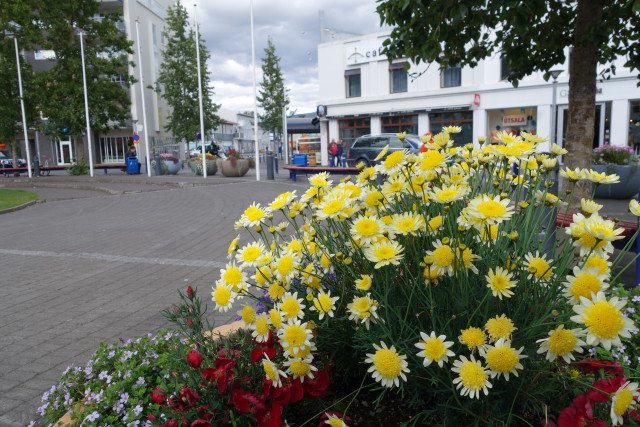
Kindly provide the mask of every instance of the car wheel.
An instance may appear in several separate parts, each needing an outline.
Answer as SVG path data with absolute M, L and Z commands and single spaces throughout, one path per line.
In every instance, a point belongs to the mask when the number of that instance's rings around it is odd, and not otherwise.
M 354 166 L 356 166 L 361 163 L 363 163 L 365 167 L 369 167 L 371 164 L 371 163 L 368 159 L 364 158 L 359 158 L 354 162 Z

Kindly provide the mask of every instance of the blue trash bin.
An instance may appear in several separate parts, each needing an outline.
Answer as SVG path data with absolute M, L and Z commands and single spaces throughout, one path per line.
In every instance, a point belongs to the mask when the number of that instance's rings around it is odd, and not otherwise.
M 126 173 L 129 174 L 139 174 L 140 172 L 140 164 L 139 164 L 137 156 L 131 156 L 127 158 L 126 167 Z
M 308 156 L 305 154 L 294 154 L 292 158 L 292 164 L 299 166 L 308 166 Z

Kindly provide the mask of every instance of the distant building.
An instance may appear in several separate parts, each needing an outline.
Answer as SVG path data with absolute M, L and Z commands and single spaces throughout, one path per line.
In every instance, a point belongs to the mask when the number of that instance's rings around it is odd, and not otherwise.
M 389 37 L 389 31 L 329 41 L 318 46 L 318 58 L 320 105 L 326 107 L 326 118 L 321 118 L 322 161 L 328 163 L 327 144 L 332 139 L 339 139 L 350 145 L 360 135 L 403 132 L 413 133 L 439 132 L 444 125 L 458 125 L 463 131 L 454 138 L 459 144 L 477 141 L 478 136 L 490 136 L 501 130 L 514 132 L 527 131 L 551 137 L 552 114 L 557 114 L 557 122 L 555 140 L 562 144 L 565 138 L 568 106 L 568 62 L 557 67 L 563 70 L 557 82 L 557 109 L 552 113 L 553 83 L 544 80 L 541 73 L 535 73 L 523 79 L 516 89 L 505 79 L 508 75 L 507 63 L 497 55 L 480 62 L 477 67 L 457 67 L 441 70 L 438 64 L 413 64 L 406 60 L 397 60 L 390 64 L 382 51 L 382 41 Z M 623 66 L 625 59 L 621 57 L 616 63 L 617 72 L 610 80 L 598 81 L 597 85 L 594 147 L 606 144 L 640 146 L 640 90 L 637 86 L 637 75 Z
M 220 125 L 212 132 L 212 139 L 224 150 L 229 148 L 233 148 L 237 150 L 247 157 L 254 157 L 255 153 L 253 118 L 253 112 L 237 112 L 224 108 L 220 108 L 217 113 L 221 120 Z M 258 129 L 259 150 L 263 152 L 268 148 L 270 143 L 269 132 L 260 127 Z
M 128 57 L 130 62 L 138 63 L 138 56 L 136 34 L 136 19 L 139 19 L 140 43 L 143 66 L 144 90 L 147 115 L 148 132 L 142 134 L 148 135 L 150 147 L 170 138 L 164 129 L 169 109 L 163 98 L 148 86 L 154 87 L 159 75 L 165 41 L 163 36 L 165 15 L 168 8 L 174 4 L 176 0 L 101 0 L 101 12 L 106 13 L 120 12 L 123 16 L 119 28 L 130 40 L 134 41 L 133 54 Z M 130 66 L 128 72 L 137 80 L 129 89 L 131 101 L 131 119 L 124 128 L 111 131 L 105 134 L 93 135 L 92 140 L 95 163 L 124 163 L 128 144 L 137 129 L 141 129 L 143 124 L 141 93 L 138 67 Z M 50 138 L 30 131 L 31 152 L 39 154 L 42 163 L 46 161 L 50 164 L 66 165 L 72 163 L 76 157 L 70 137 L 59 139 Z M 51 67 L 55 56 L 53 51 L 37 50 L 32 52 L 24 52 L 24 57 L 33 67 L 35 71 L 43 71 Z M 140 142 L 137 146 L 138 155 L 142 158 L 146 155 L 144 144 Z M 112 80 L 124 83 L 124 75 L 113 75 Z M 26 152 L 22 141 L 22 153 Z

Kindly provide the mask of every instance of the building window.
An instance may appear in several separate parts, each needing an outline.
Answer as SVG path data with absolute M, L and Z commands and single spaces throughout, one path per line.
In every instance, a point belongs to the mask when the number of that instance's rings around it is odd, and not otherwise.
M 381 129 L 382 133 L 397 133 L 406 132 L 409 134 L 418 134 L 418 115 L 388 115 L 381 117 Z
M 506 56 L 501 56 L 500 67 L 501 67 L 500 72 L 500 79 L 503 80 L 507 80 L 510 75 L 510 72 L 507 59 Z
M 361 71 L 358 67 L 358 69 L 350 69 L 345 71 L 346 93 L 346 98 L 357 97 L 361 97 Z
M 473 142 L 473 112 L 468 110 L 461 110 L 457 111 L 429 112 L 430 131 L 433 133 L 437 133 L 441 131 L 444 126 L 459 126 L 462 130 L 461 132 L 452 136 L 456 146 L 461 146 Z
M 128 137 L 101 137 L 99 141 L 101 157 L 103 163 L 121 163 L 125 162 L 125 156 L 130 138 Z
M 441 88 L 456 87 L 461 86 L 461 67 L 449 67 L 441 71 Z
M 640 100 L 635 100 L 630 102 L 629 126 L 628 137 L 629 138 L 628 142 L 629 146 L 634 147 L 637 153 L 640 149 Z
M 38 50 L 34 51 L 34 59 L 37 60 L 55 60 L 56 56 L 55 51 L 51 50 Z
M 521 132 L 526 132 L 536 134 L 537 120 L 537 107 L 521 107 L 519 108 L 508 108 L 504 109 L 488 110 L 487 114 L 488 122 L 488 127 L 490 135 L 490 143 L 498 143 L 497 133 L 503 131 L 515 135 L 520 135 Z
M 396 93 L 407 92 L 408 84 L 408 74 L 405 68 L 405 63 L 395 63 L 390 65 L 389 69 L 390 83 L 390 93 Z
M 361 136 L 370 134 L 370 117 L 364 118 L 355 118 L 339 120 L 339 139 L 344 142 L 346 147 L 350 147 L 355 140 Z

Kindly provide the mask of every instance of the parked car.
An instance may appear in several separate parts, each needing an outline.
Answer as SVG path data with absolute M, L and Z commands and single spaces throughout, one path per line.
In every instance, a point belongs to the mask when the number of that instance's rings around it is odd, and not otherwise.
M 387 133 L 376 135 L 367 135 L 357 138 L 351 146 L 346 150 L 347 161 L 350 166 L 354 166 L 361 162 L 368 166 L 374 164 L 374 160 L 383 148 L 388 145 L 389 147 L 389 153 L 395 151 L 406 149 L 415 154 L 419 153 L 419 149 L 421 144 L 420 138 L 416 135 L 410 134 L 402 141 L 398 138 L 397 134 Z
M 5 168 L 9 168 L 13 167 L 13 160 L 11 155 L 8 151 L 2 150 L 0 150 L 0 166 Z M 22 158 L 18 158 L 18 167 L 25 167 L 28 165 L 27 164 L 26 160 Z

